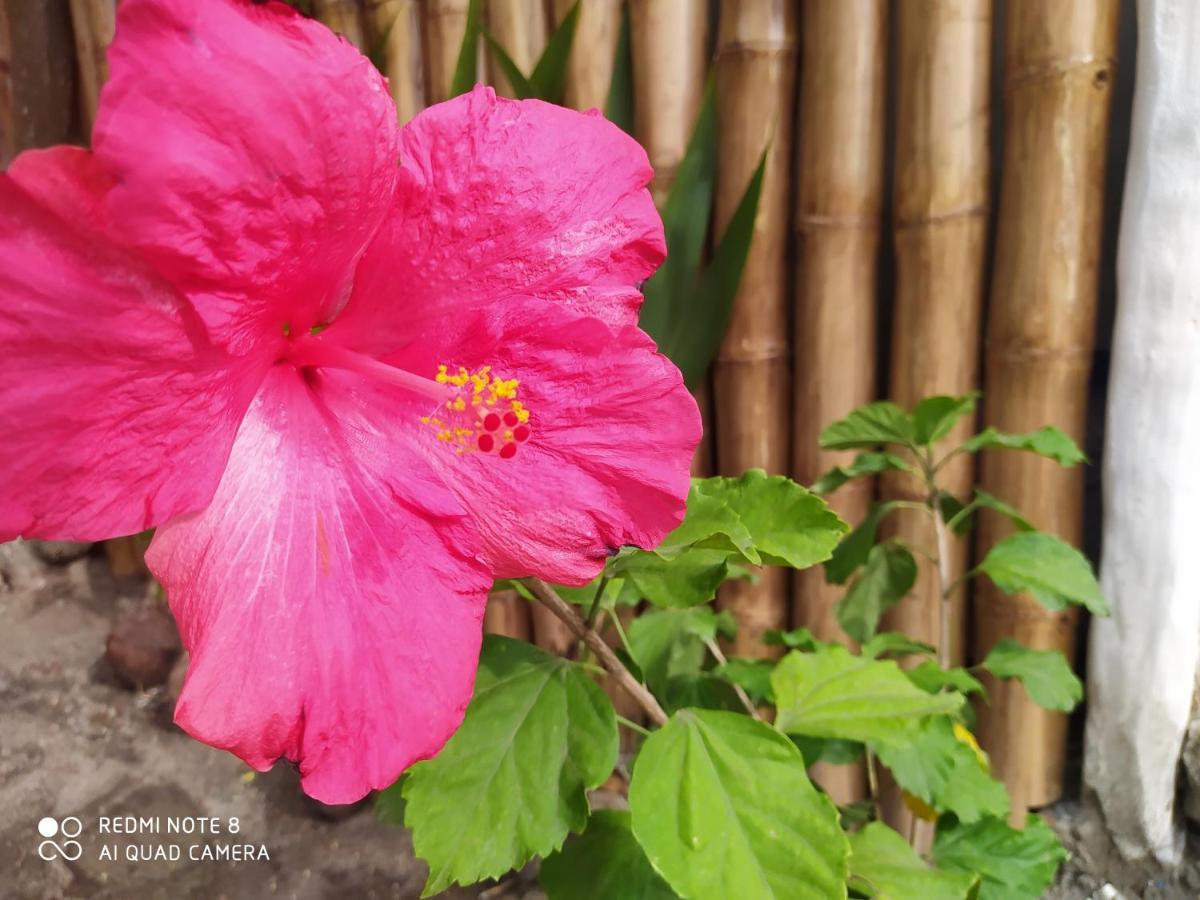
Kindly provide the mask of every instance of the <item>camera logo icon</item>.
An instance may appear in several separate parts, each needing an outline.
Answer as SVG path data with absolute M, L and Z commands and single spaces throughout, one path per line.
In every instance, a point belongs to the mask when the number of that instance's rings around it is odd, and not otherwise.
M 38 854 L 44 861 L 50 861 L 60 857 L 68 861 L 75 861 L 81 857 L 83 850 L 82 846 L 75 838 L 82 833 L 82 824 L 79 818 L 72 816 L 65 817 L 60 821 L 48 816 L 42 818 L 37 825 L 38 832 L 44 839 L 38 844 Z M 61 839 L 61 843 L 55 840 L 56 836 Z

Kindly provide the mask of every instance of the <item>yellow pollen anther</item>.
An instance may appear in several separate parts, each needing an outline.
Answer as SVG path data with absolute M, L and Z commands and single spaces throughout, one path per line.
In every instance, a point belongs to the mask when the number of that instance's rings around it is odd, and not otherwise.
M 444 364 L 438 366 L 434 381 L 457 390 L 430 415 L 420 417 L 421 423 L 434 429 L 437 440 L 452 445 L 458 454 L 473 452 L 493 453 L 504 459 L 513 458 L 520 444 L 531 438 L 530 413 L 517 398 L 520 382 L 515 378 L 506 379 L 493 374 L 490 365 L 473 371 L 461 366 L 453 368 Z

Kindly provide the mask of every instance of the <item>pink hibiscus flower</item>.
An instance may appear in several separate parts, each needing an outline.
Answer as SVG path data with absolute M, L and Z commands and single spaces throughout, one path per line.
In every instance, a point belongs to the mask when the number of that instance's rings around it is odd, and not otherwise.
M 653 545 L 680 521 L 700 420 L 678 372 L 635 325 L 640 283 L 664 258 L 663 230 L 645 187 L 652 173 L 642 149 L 607 121 L 541 103 L 502 101 L 486 88 L 430 109 L 400 130 L 381 75 L 344 41 L 276 1 L 123 0 L 91 153 L 69 146 L 25 153 L 0 180 L 0 537 L 100 539 L 158 526 L 147 563 L 164 585 L 192 662 L 175 717 L 189 733 L 264 770 L 282 755 L 298 763 L 306 792 L 326 802 L 351 802 L 439 749 L 460 722 L 472 690 L 485 596 L 494 578 L 532 574 L 569 585 L 589 581 L 620 544 Z

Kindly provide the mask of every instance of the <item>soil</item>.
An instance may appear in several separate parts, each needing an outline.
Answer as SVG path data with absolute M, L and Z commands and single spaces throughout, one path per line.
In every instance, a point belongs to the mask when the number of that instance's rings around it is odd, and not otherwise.
M 166 687 L 139 692 L 123 686 L 104 658 L 106 639 L 120 613 L 146 601 L 146 582 L 115 582 L 104 559 L 94 553 L 58 566 L 37 558 L 26 544 L 0 546 L 0 898 L 98 898 L 258 900 L 262 898 L 417 898 L 427 871 L 412 855 L 408 833 L 380 822 L 367 803 L 353 809 L 318 809 L 304 798 L 292 767 L 281 765 L 259 776 L 231 755 L 194 741 L 172 725 Z M 80 819 L 82 853 L 76 861 L 39 856 L 39 821 L 45 816 Z M 238 843 L 265 846 L 269 860 L 188 859 L 190 849 Z M 157 819 L 160 833 L 98 834 L 100 816 Z M 218 818 L 226 834 L 217 835 L 166 833 L 168 817 Z M 540 897 L 527 878 L 484 892 L 495 900 Z M 179 860 L 128 860 L 126 853 L 153 852 L 178 847 Z M 446 892 L 446 898 L 480 897 L 477 889 Z M 229 834 L 230 817 L 238 817 L 238 835 Z M 63 839 L 69 822 L 54 840 L 73 854 Z M 100 859 L 105 847 L 112 849 L 115 859 Z
M 105 643 L 117 619 L 146 603 L 148 585 L 140 580 L 117 581 L 97 551 L 75 559 L 69 549 L 39 557 L 27 545 L 13 542 L 0 548 L 0 898 L 101 898 L 151 900 L 199 897 L 247 900 L 276 897 L 303 900 L 419 897 L 427 869 L 412 856 L 408 833 L 380 822 L 367 802 L 354 808 L 320 808 L 305 799 L 291 766 L 280 765 L 265 775 L 252 773 L 237 758 L 192 740 L 171 724 L 171 686 L 136 691 L 125 686 L 105 658 Z M 1073 854 L 1047 898 L 1054 900 L 1134 900 L 1138 898 L 1200 898 L 1200 841 L 1191 837 L 1187 864 L 1176 874 L 1124 862 L 1110 845 L 1097 812 L 1085 804 L 1068 801 L 1045 811 Z M 75 860 L 39 857 L 39 822 L 45 816 L 79 818 L 81 855 Z M 447 892 L 441 897 L 499 900 L 541 900 L 532 876 L 527 872 L 503 884 Z M 239 819 L 237 836 L 164 833 L 169 819 L 216 817 L 228 833 L 231 816 Z M 189 859 L 189 850 L 238 843 L 265 847 L 268 860 Z M 149 818 L 161 824 L 161 833 L 99 834 L 100 816 Z M 178 847 L 180 859 L 128 859 L 125 854 L 154 853 L 157 848 Z M 101 858 L 106 847 L 115 858 Z

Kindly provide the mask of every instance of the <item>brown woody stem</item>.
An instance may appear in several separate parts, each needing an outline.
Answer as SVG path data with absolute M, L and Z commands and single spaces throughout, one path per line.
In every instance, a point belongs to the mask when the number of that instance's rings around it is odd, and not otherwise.
M 663 726 L 669 718 L 659 703 L 646 687 L 636 680 L 595 630 L 589 627 L 573 608 L 557 594 L 551 586 L 539 579 L 530 577 L 523 581 L 536 598 L 557 617 L 583 642 L 626 693 L 636 701 L 655 725 Z

